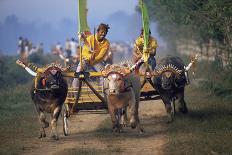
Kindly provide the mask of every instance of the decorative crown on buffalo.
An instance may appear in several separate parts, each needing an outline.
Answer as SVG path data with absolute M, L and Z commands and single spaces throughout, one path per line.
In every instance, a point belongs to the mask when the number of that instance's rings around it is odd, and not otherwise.
M 50 69 L 51 68 L 55 68 L 63 72 L 64 71 L 66 71 L 71 67 L 69 66 L 65 68 L 63 68 L 61 64 L 57 63 L 52 63 L 50 64 L 49 64 L 46 66 L 44 68 L 45 71 Z
M 161 74 L 166 71 L 171 71 L 177 75 L 181 75 L 181 74 L 183 71 L 179 69 L 178 70 L 178 66 L 177 68 L 176 66 L 172 64 L 167 64 L 169 65 L 163 65 L 159 66 L 156 68 L 156 72 L 159 74 Z
M 105 76 L 109 75 L 109 73 L 115 72 L 120 74 L 124 76 L 130 73 L 130 68 L 124 66 L 114 65 L 109 65 L 105 66 L 105 67 L 102 71 L 103 76 Z

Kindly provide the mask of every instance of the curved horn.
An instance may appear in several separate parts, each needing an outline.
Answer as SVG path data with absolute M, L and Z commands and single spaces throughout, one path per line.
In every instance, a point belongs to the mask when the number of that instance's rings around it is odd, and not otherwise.
M 191 60 L 191 61 L 185 69 L 185 71 L 187 71 L 191 68 L 194 63 L 196 63 L 196 62 L 200 56 L 199 54 L 196 54 L 194 58 L 194 59 Z
M 18 60 L 17 59 L 16 64 L 17 64 L 22 67 L 25 68 L 26 66 L 22 61 Z

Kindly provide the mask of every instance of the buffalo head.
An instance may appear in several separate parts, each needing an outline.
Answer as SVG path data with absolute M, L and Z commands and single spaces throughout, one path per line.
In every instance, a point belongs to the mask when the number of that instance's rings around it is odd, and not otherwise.
M 62 88 L 63 86 L 63 77 L 60 69 L 56 67 L 49 67 L 51 68 L 47 68 L 44 73 L 42 77 L 41 76 L 41 80 L 42 86 L 52 90 Z
M 159 67 L 156 71 L 157 73 L 160 77 L 160 81 L 162 89 L 167 90 L 169 90 L 175 87 L 182 87 L 184 86 L 186 82 L 185 77 L 183 71 L 184 70 L 178 69 L 175 65 L 171 64 L 167 64 L 169 65 L 165 65 L 159 66 Z
M 111 72 L 111 73 L 107 75 L 108 84 L 109 94 L 115 94 L 117 95 L 125 89 L 124 86 L 124 82 L 123 75 L 122 75 L 119 73 L 115 72 Z
M 130 72 L 130 71 L 127 67 L 123 66 L 113 65 L 109 65 L 111 66 L 106 66 L 104 70 L 102 72 L 105 78 L 104 83 L 109 91 L 109 94 L 112 94 L 117 95 L 124 91 L 126 88 L 127 87 L 125 83 L 125 78 Z

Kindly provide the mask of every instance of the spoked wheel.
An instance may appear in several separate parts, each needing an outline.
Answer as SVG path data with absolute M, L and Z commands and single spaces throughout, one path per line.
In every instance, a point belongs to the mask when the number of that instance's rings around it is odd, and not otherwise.
M 68 110 L 66 106 L 67 105 L 64 105 L 63 110 L 63 116 L 62 114 L 63 118 L 62 116 L 63 126 L 63 132 L 66 137 L 68 134 L 68 116 L 69 118 Z

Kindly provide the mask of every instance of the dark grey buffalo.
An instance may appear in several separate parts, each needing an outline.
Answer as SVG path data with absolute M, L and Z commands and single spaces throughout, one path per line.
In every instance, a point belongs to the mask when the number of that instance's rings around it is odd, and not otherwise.
M 58 140 L 57 127 L 57 123 L 62 107 L 63 104 L 66 98 L 68 87 L 66 82 L 63 77 L 61 73 L 62 72 L 61 68 L 55 66 L 51 66 L 51 67 L 46 68 L 44 72 L 39 74 L 35 77 L 34 83 L 32 87 L 31 94 L 32 100 L 34 101 L 36 109 L 39 115 L 39 119 L 41 127 L 40 128 L 40 133 L 39 138 L 46 137 L 46 134 L 44 129 L 48 127 L 49 123 L 46 121 L 45 112 L 50 113 L 51 113 L 51 138 Z
M 162 59 L 161 59 L 157 67 L 156 71 L 158 72 L 158 76 L 155 76 L 153 80 L 154 84 L 162 99 L 165 105 L 166 110 L 168 115 L 168 121 L 172 121 L 172 110 L 176 110 L 171 108 L 172 107 L 171 103 L 177 101 L 179 111 L 183 113 L 188 113 L 188 111 L 185 100 L 184 99 L 184 95 L 185 87 L 187 83 L 187 81 L 185 73 L 185 67 L 184 63 L 179 57 L 175 56 L 168 56 Z

